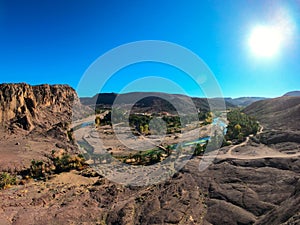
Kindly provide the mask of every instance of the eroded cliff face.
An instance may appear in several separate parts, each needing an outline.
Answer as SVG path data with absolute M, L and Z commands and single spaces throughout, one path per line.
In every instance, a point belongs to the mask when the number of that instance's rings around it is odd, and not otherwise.
M 32 130 L 36 125 L 47 127 L 52 125 L 61 121 L 71 121 L 73 103 L 78 104 L 80 102 L 74 89 L 67 85 L 48 85 L 48 84 L 33 86 L 23 83 L 19 84 L 0 84 L 0 121 L 2 126 L 6 124 L 12 124 L 27 130 Z

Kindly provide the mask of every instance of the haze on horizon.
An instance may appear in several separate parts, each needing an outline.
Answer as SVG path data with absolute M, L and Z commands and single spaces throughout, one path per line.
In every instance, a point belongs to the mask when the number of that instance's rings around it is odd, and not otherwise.
M 0 49 L 0 70 L 1 76 L 0 83 L 9 82 L 25 82 L 30 84 L 55 83 L 68 84 L 76 88 L 82 76 L 89 66 L 100 56 L 106 52 L 120 45 L 135 41 L 146 40 L 159 40 L 173 42 L 194 52 L 204 61 L 214 74 L 225 97 L 257 96 L 268 97 L 275 97 L 280 96 L 287 92 L 300 89 L 300 81 L 299 77 L 300 67 L 300 47 L 299 36 L 300 6 L 297 0 L 277 1 L 225 1 L 199 1 L 195 0 L 187 2 L 182 0 L 151 1 L 134 1 L 128 2 L 119 0 L 105 1 L 53 1 L 47 0 L 16 1 L 2 0 L 0 4 Z M 202 96 L 203 94 L 197 85 L 183 72 L 176 68 L 158 63 L 148 62 L 131 65 L 117 72 L 106 84 L 102 92 L 114 92 L 118 93 L 128 84 L 134 80 L 149 76 L 159 76 L 172 81 L 179 85 L 189 96 Z M 155 91 L 179 93 L 166 85 L 157 83 L 153 84 L 143 83 L 129 91 Z M 92 96 L 97 93 L 91 92 L 88 88 L 83 92 L 79 92 L 79 96 Z

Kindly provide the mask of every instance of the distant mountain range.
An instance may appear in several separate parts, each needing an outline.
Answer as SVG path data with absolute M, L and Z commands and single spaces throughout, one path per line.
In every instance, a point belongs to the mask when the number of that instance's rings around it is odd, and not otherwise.
M 127 104 L 131 103 L 133 99 L 140 98 L 138 99 L 142 99 L 136 103 L 135 106 L 140 108 L 144 108 L 144 110 L 149 110 L 151 107 L 154 111 L 155 109 L 164 110 L 169 110 L 173 107 L 164 99 L 172 100 L 169 102 L 176 102 L 186 106 L 191 98 L 196 107 L 198 109 L 205 111 L 209 111 L 209 104 L 215 107 L 219 107 L 222 103 L 221 98 L 216 98 L 210 99 L 195 97 L 190 98 L 190 97 L 184 95 L 178 94 L 173 94 L 150 92 L 133 92 L 131 93 L 120 94 L 112 93 L 103 93 L 97 94 L 92 97 L 84 97 L 79 99 L 83 105 L 94 105 L 111 106 L 114 102 L 117 96 L 121 97 L 123 104 Z M 254 102 L 267 99 L 262 97 L 242 97 L 238 98 L 224 98 L 226 108 L 245 107 L 249 105 Z
M 133 108 L 137 109 L 138 108 L 140 112 L 153 112 L 162 111 L 173 112 L 175 111 L 174 104 L 178 105 L 183 109 L 187 111 L 195 106 L 198 110 L 203 111 L 209 111 L 211 105 L 215 108 L 219 108 L 224 107 L 224 101 L 220 98 L 210 99 L 193 97 L 191 98 L 185 95 L 177 94 L 172 94 L 153 92 L 134 92 L 130 93 L 121 94 L 111 93 L 101 93 L 91 97 L 80 98 L 81 103 L 84 105 L 97 105 L 111 107 L 118 96 L 118 102 L 123 105 L 130 104 L 136 102 Z M 235 105 L 225 100 L 225 107 L 229 108 L 236 107 Z M 192 102 L 190 101 L 192 98 Z M 138 99 L 138 101 L 135 100 Z
M 253 103 L 254 102 L 267 99 L 268 98 L 260 97 L 240 97 L 238 98 L 225 98 L 226 101 L 236 106 L 243 107 L 245 107 Z

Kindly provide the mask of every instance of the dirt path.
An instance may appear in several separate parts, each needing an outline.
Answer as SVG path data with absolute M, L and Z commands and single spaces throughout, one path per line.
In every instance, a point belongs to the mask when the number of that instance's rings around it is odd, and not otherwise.
M 258 159 L 270 157 L 275 158 L 287 158 L 296 157 L 300 156 L 300 152 L 298 153 L 292 154 L 288 154 L 282 153 L 270 148 L 267 146 L 254 147 L 248 146 L 248 147 L 247 151 L 239 154 L 233 154 L 233 150 L 234 150 L 239 147 L 242 147 L 247 145 L 250 139 L 250 137 L 254 137 L 251 135 L 247 137 L 245 141 L 237 145 L 230 147 L 228 151 L 224 154 L 218 154 L 216 158 L 224 159 L 228 158 L 237 159 L 246 159 L 244 160 Z M 260 125 L 260 128 L 256 135 L 261 134 L 263 131 L 264 127 Z M 209 156 L 205 158 L 209 159 Z
M 253 136 L 254 135 L 250 135 L 248 136 L 247 136 L 245 141 L 237 145 L 232 146 L 228 151 L 226 154 L 227 155 L 230 157 L 232 156 L 232 151 L 237 148 L 240 147 L 245 146 L 249 141 L 251 136 L 252 138 Z M 263 132 L 264 127 L 262 126 L 260 126 L 260 130 L 258 131 L 256 135 L 257 135 Z
M 256 159 L 269 158 L 267 157 L 274 158 L 288 158 L 299 157 L 300 155 L 300 153 L 290 154 L 277 153 L 275 153 L 270 154 L 262 154 L 253 156 L 249 155 L 236 155 L 222 154 L 212 158 L 223 159 L 236 159 L 249 160 Z M 213 157 L 208 156 L 204 156 L 203 159 L 209 159 L 209 160 Z
M 261 125 L 260 124 L 260 129 L 257 133 L 256 135 L 261 134 L 263 131 L 264 127 Z
M 245 141 L 237 145 L 235 145 L 231 147 L 230 148 L 226 154 L 227 155 L 229 155 L 229 157 L 232 156 L 232 151 L 237 148 L 240 147 L 244 146 L 248 143 L 250 138 L 248 137 L 250 136 L 247 136 Z

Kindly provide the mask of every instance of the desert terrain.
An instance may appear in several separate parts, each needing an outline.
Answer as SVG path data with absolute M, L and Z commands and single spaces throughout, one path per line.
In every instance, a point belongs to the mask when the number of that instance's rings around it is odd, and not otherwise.
M 0 172 L 16 175 L 16 182 L 0 190 L 0 224 L 154 224 L 292 224 L 300 224 L 300 157 L 299 114 L 300 98 L 286 96 L 276 99 L 268 99 L 255 102 L 243 109 L 243 113 L 256 117 L 261 125 L 256 134 L 247 136 L 241 143 L 221 147 L 214 158 L 205 154 L 191 157 L 186 165 L 167 179 L 151 185 L 139 186 L 124 185 L 111 181 L 87 162 L 80 166 L 68 167 L 58 171 L 57 159 L 67 154 L 71 157 L 84 153 L 76 143 L 76 136 L 89 138 L 93 135 L 87 132 L 86 127 L 80 128 L 74 138 L 70 133 L 72 118 L 71 114 L 74 103 L 85 113 L 86 105 L 80 103 L 75 91 L 67 86 L 32 86 L 25 84 L 1 84 L 0 89 L 1 122 Z M 115 147 L 109 126 L 102 126 L 96 133 L 108 142 L 105 149 Z M 32 176 L 33 165 L 32 160 L 44 162 L 46 172 L 39 177 Z M 213 162 L 204 171 L 199 171 L 199 164 L 205 160 Z M 93 121 L 95 116 L 84 115 L 86 119 L 77 122 L 74 126 Z M 176 143 L 175 135 L 171 134 L 165 140 L 166 145 Z M 137 148 L 144 142 L 143 137 L 137 137 Z M 57 167 L 47 171 L 48 165 Z M 113 155 L 117 153 L 116 148 Z

